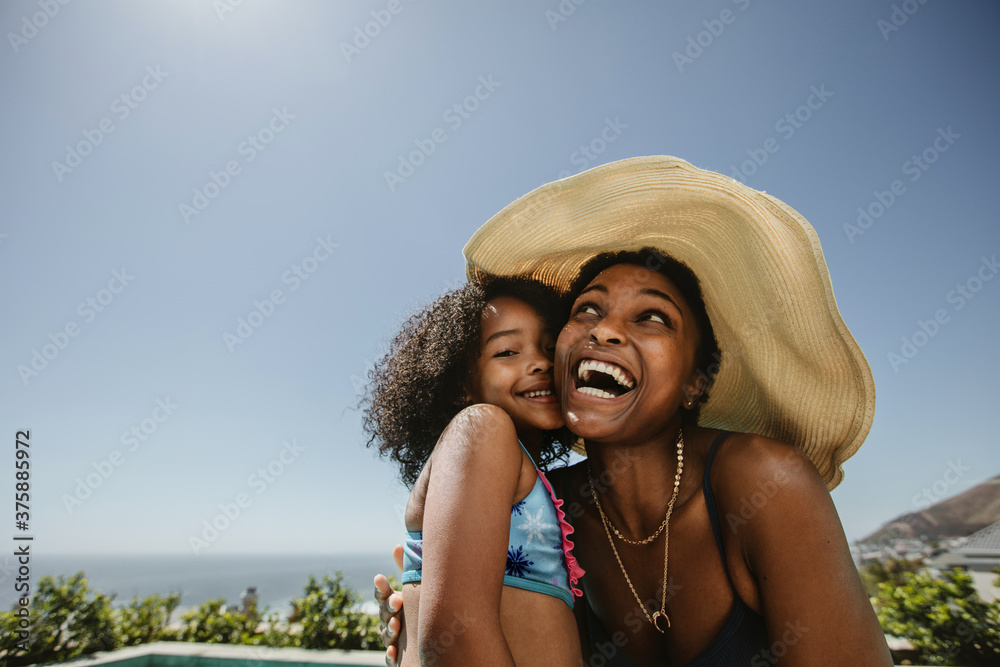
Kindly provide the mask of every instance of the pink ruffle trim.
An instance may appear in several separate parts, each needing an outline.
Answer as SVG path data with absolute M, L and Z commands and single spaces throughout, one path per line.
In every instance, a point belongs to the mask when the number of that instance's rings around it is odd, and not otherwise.
M 575 586 L 585 573 L 571 552 L 575 544 L 568 537 L 574 532 L 574 528 L 566 521 L 564 512 L 561 508 L 564 502 L 556 497 L 550 484 L 542 471 L 535 469 L 553 501 L 562 534 L 562 547 L 568 572 L 569 587 L 574 597 L 582 597 L 582 591 Z

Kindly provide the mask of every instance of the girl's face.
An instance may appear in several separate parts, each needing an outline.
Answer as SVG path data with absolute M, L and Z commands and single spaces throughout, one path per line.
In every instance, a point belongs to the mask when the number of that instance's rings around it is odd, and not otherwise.
M 578 295 L 572 307 L 569 321 L 559 334 L 556 352 L 556 365 L 559 370 L 560 398 L 567 426 L 577 435 L 594 442 L 634 443 L 645 442 L 663 434 L 697 383 L 695 359 L 700 333 L 690 308 L 678 288 L 663 275 L 632 264 L 617 264 L 603 271 Z
M 541 431 L 560 428 L 564 424 L 553 384 L 553 365 L 554 337 L 543 319 L 532 306 L 515 297 L 499 297 L 489 301 L 483 313 L 480 354 L 474 366 L 468 389 L 470 400 L 475 403 L 486 403 L 500 407 L 510 416 L 520 437 L 539 435 Z

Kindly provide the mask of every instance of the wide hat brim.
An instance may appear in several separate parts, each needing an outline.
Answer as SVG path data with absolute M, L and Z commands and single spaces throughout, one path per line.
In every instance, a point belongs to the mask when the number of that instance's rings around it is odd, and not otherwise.
M 809 457 L 831 490 L 843 479 L 842 463 L 857 451 L 872 427 L 875 393 L 870 367 L 839 313 L 817 233 L 805 219 L 785 203 L 720 174 L 696 168 L 683 160 L 668 156 L 636 157 L 608 164 L 539 187 L 497 213 L 473 235 L 464 250 L 469 280 L 478 281 L 487 275 L 532 277 L 565 293 L 585 263 L 599 253 L 654 248 L 686 264 L 697 276 L 723 358 L 698 421 L 702 426 L 763 435 L 795 445 Z

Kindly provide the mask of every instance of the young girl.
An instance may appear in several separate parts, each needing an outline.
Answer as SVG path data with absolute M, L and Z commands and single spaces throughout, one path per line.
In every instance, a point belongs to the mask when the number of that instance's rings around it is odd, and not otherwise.
M 529 282 L 507 280 L 467 286 L 445 295 L 409 320 L 394 340 L 389 352 L 373 372 L 364 425 L 371 442 L 400 465 L 403 480 L 413 488 L 404 517 L 407 529 L 403 581 L 407 635 L 400 639 L 398 664 L 578 665 L 582 657 L 572 607 L 580 570 L 569 551 L 571 528 L 537 464 L 563 457 L 569 443 L 555 394 L 552 360 L 554 340 L 550 318 L 559 310 L 555 294 Z

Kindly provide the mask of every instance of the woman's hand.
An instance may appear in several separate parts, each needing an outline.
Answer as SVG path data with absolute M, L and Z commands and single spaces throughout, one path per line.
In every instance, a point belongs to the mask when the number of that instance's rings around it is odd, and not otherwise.
M 395 667 L 397 658 L 397 644 L 401 633 L 402 621 L 401 612 L 403 604 L 403 595 L 391 588 L 387 579 L 383 574 L 377 574 L 374 580 L 375 587 L 374 591 L 375 601 L 379 604 L 380 632 L 383 643 L 386 647 L 386 664 L 390 667 Z M 402 571 L 403 563 L 403 549 L 402 545 L 396 545 L 393 551 L 393 556 L 398 568 Z

